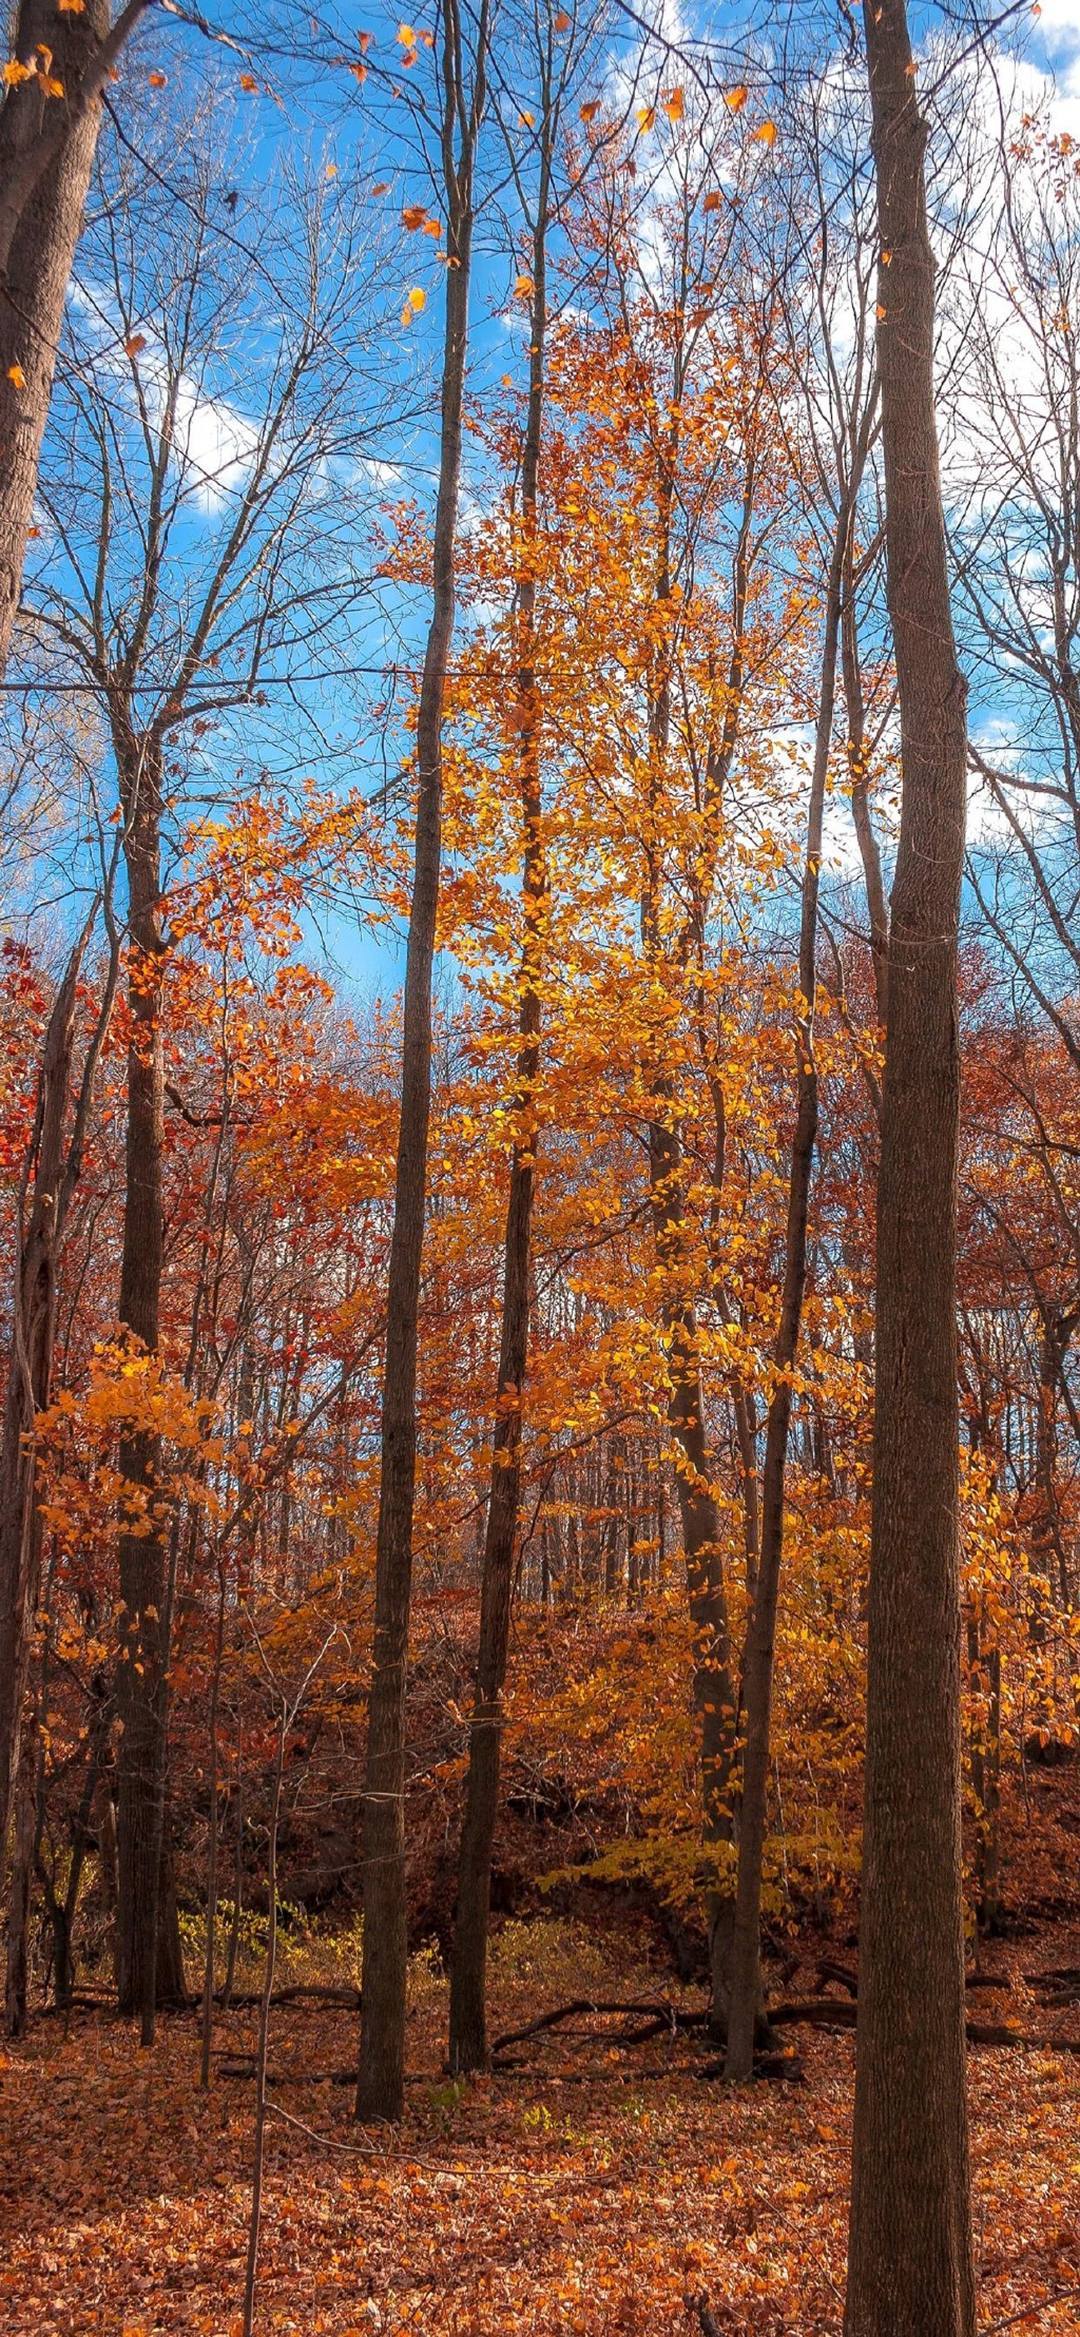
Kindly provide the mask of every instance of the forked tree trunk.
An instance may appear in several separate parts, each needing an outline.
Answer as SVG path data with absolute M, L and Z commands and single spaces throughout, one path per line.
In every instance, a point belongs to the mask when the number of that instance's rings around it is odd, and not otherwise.
M 12 63 L 40 65 L 45 50 L 51 53 L 50 70 L 8 87 L 0 114 L 0 678 L 6 667 L 19 598 L 66 295 L 100 128 L 100 94 L 84 102 L 80 90 L 102 85 L 101 50 L 109 31 L 109 0 L 85 0 L 85 6 L 63 8 L 54 0 L 23 0 L 14 29 Z M 63 96 L 46 93 L 46 80 L 61 88 Z
M 440 458 L 433 550 L 433 601 L 417 720 L 418 799 L 405 983 L 401 1097 L 393 1227 L 388 1280 L 373 1650 L 364 1800 L 362 2013 L 357 2115 L 365 2120 L 396 2121 L 403 2109 L 407 1946 L 404 1796 L 404 1735 L 417 1439 L 416 1398 L 418 1307 L 425 1210 L 431 1086 L 431 993 L 441 854 L 443 708 L 455 609 L 454 571 L 473 222 L 474 159 L 485 90 L 487 0 L 482 0 L 475 38 L 471 95 L 466 96 L 464 44 L 457 0 L 445 0 L 441 27 L 444 86 L 443 155 L 448 219 Z
M 548 887 L 547 860 L 542 830 L 541 711 L 535 666 L 537 501 L 543 410 L 546 313 L 546 251 L 551 111 L 547 96 L 533 249 L 529 396 L 522 460 L 522 570 L 518 587 L 519 652 L 516 701 L 522 819 L 524 932 L 519 981 L 519 1042 L 516 1071 L 515 1126 L 506 1224 L 500 1354 L 481 1590 L 480 1632 L 461 1844 L 450 1985 L 449 2060 L 452 2073 L 481 2069 L 487 2060 L 486 1980 L 492 1861 L 498 1805 L 503 1714 L 514 1562 L 520 1508 L 522 1408 L 528 1353 L 531 1236 L 537 1145 L 536 1091 L 540 1068 L 541 982 Z
M 962 1881 L 958 1469 L 959 1427 L 955 1312 L 956 1172 L 959 1100 L 956 956 L 966 803 L 965 687 L 955 659 L 934 404 L 934 266 L 926 213 L 924 142 L 904 0 L 869 0 L 864 10 L 881 249 L 878 283 L 888 586 L 900 705 L 902 804 L 890 932 L 887 1030 L 877 1211 L 877 1320 L 864 1854 L 846 2337 L 971 2337 L 975 2325 L 966 2104 Z

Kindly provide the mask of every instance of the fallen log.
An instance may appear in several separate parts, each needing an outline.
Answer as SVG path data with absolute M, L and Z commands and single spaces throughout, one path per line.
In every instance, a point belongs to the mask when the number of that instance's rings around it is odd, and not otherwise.
M 283 1986 L 272 1993 L 269 2003 L 276 2007 L 292 2005 L 307 2001 L 322 2003 L 359 2011 L 361 2005 L 361 1991 L 354 1986 L 310 1983 L 306 1984 L 296 1983 Z M 233 1991 L 229 1997 L 227 2009 L 256 2009 L 262 2005 L 261 1992 L 238 1992 Z M 215 2003 L 225 2004 L 224 1991 L 215 1994 Z
M 822 1988 L 830 1982 L 842 1987 L 853 1997 L 857 1996 L 858 1977 L 856 1970 L 834 1959 L 823 1958 L 817 1961 L 815 1968 L 818 1987 Z M 965 1987 L 974 1990 L 1009 1990 L 1012 1984 L 1009 1976 L 974 1969 L 966 1975 Z
M 836 1998 L 823 1997 L 788 2002 L 769 2008 L 766 2018 L 770 2027 L 801 2024 L 850 2030 L 856 2026 L 857 2007 L 855 2003 Z M 1080 2054 L 1080 2041 L 1045 2034 L 1022 2031 L 1010 2024 L 984 2023 L 969 2019 L 965 2022 L 968 2044 L 991 2047 L 1014 2047 L 1036 2050 Z
M 643 2042 L 654 2035 L 696 2029 L 706 2025 L 708 2013 L 682 2010 L 665 2000 L 607 2000 L 579 1998 L 556 2007 L 520 2028 L 504 2033 L 494 2040 L 491 2050 L 493 2057 L 514 2045 L 559 2027 L 568 2020 L 586 2015 L 604 2017 L 627 2016 L 646 2016 L 643 2025 L 614 2041 L 627 2044 Z
M 777 2027 L 790 2024 L 800 2024 L 850 2029 L 856 2025 L 857 2007 L 853 1999 L 823 1996 L 809 1999 L 788 2001 L 766 2009 L 765 2022 L 768 2027 Z
M 857 1993 L 857 1972 L 849 1967 L 831 1959 L 825 1958 L 818 1961 L 816 1968 L 816 1975 L 819 1988 L 823 1987 L 830 1981 L 844 1987 L 853 1998 Z

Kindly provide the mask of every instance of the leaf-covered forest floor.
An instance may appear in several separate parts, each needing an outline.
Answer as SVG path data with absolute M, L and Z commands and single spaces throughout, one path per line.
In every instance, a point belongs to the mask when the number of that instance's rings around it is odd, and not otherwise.
M 353 2125 L 349 2087 L 327 2077 L 355 2060 L 355 2013 L 307 2001 L 275 2008 L 270 2065 L 279 2078 L 269 2127 L 257 2329 L 268 2332 L 489 2337 L 489 2333 L 700 2334 L 686 2299 L 705 2294 L 721 2331 L 802 2337 L 840 2331 L 852 2089 L 851 2034 L 795 2030 L 803 2083 L 762 2083 L 735 2093 L 698 2075 L 710 2058 L 703 2040 L 682 2032 L 623 2048 L 612 2045 L 610 2020 L 583 2018 L 513 2049 L 516 2068 L 457 2087 L 441 2071 L 445 1985 L 432 1958 L 420 1957 L 413 1977 L 408 2120 L 390 2142 Z M 254 2048 L 257 2014 L 246 2007 L 215 2023 L 212 2090 L 199 2091 L 196 2017 L 163 2018 L 154 2050 L 140 2054 L 131 2027 L 95 2011 L 36 2023 L 27 2041 L 3 2055 L 0 2124 L 0 2330 L 46 2337 L 132 2337 L 183 2330 L 224 2337 L 239 2327 L 250 2194 L 253 2084 L 224 2072 Z M 1080 2328 L 1080 2054 L 1039 2048 L 972 2048 L 969 2063 L 981 2328 L 1074 2337 Z M 515 1925 L 509 1949 L 495 1957 L 495 2029 L 512 2028 L 566 1997 L 604 1994 L 699 2003 L 614 1943 L 606 1971 L 595 1939 L 566 1924 Z M 1080 1923 L 1056 1921 L 1035 1935 L 989 1944 L 979 1962 L 1009 1985 L 972 1993 L 979 2020 L 1080 2040 L 1080 2003 L 1046 2004 L 1047 1989 L 1023 1975 L 1080 1968 Z M 789 1993 L 815 1993 L 812 1957 Z

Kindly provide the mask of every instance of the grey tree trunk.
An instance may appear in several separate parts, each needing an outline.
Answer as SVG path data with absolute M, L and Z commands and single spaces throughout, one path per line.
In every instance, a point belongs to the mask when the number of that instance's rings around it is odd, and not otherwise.
M 881 246 L 878 289 L 888 584 L 901 720 L 902 813 L 892 904 L 877 1225 L 877 1320 L 864 1853 L 846 2337 L 972 2337 L 975 2321 L 966 2104 L 961 1836 L 960 1623 L 958 1545 L 958 1401 L 955 1306 L 956 1176 L 959 1100 L 956 959 L 966 800 L 965 687 L 955 658 L 934 401 L 934 267 L 925 202 L 925 142 L 904 0 L 869 0 L 864 10 Z

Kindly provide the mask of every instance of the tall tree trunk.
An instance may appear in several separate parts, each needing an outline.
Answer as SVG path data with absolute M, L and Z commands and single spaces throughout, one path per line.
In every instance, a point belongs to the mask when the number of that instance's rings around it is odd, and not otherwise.
M 869 934 L 878 1024 L 883 1031 L 887 1022 L 889 910 L 885 890 L 880 851 L 870 809 L 869 788 L 870 743 L 866 734 L 866 715 L 859 648 L 854 559 L 854 532 L 849 530 L 844 569 L 841 648 L 847 723 L 847 752 L 853 819 L 863 870 L 869 920 Z
M 33 1141 L 20 1207 L 20 1248 L 16 1266 L 12 1335 L 0 1452 L 0 1859 L 7 1836 L 18 1757 L 20 1723 L 27 1682 L 32 1625 L 40 1575 L 41 1519 L 35 1503 L 35 1417 L 49 1402 L 57 1304 L 56 1252 L 66 1170 L 65 1127 L 69 1094 L 78 977 L 87 936 L 85 931 L 71 955 L 52 1007 L 43 1050 Z M 27 1187 L 31 1190 L 29 1216 L 23 1217 Z
M 676 1450 L 676 1478 L 693 1640 L 693 1700 L 699 1728 L 703 1838 L 707 1859 L 716 1868 L 706 1887 L 705 1906 L 710 1966 L 710 2026 L 714 2036 L 726 2035 L 735 1900 L 728 1875 L 734 1842 L 733 1790 L 737 1715 L 737 1700 L 718 1508 L 713 1486 L 716 1472 L 706 1430 L 695 1310 L 689 1297 L 679 1292 L 687 1172 L 678 1130 L 656 1119 L 649 1130 L 650 1187 L 657 1256 L 669 1283 L 664 1316 L 669 1378 L 668 1422 Z
M 30 1914 L 40 1807 L 40 1735 L 35 1716 L 21 1737 L 13 1800 L 15 1818 L 9 1881 L 5 2003 L 5 2021 L 8 2034 L 17 2038 L 25 2032 L 28 2016 Z
M 65 300 L 99 133 L 102 87 L 118 44 L 109 33 L 109 0 L 86 0 L 81 9 L 63 8 L 54 0 L 22 0 L 14 30 L 13 63 L 32 67 L 29 77 L 8 87 L 0 113 L 0 678 L 6 667 L 18 605 Z M 47 72 L 40 71 L 46 50 L 52 59 Z M 48 95 L 47 81 L 64 92 Z
M 713 1487 L 717 1472 L 707 1437 L 695 1304 L 686 1285 L 685 1230 L 688 1176 L 680 1118 L 669 1075 L 658 1067 L 652 1078 L 653 1112 L 648 1131 L 650 1201 L 657 1260 L 664 1274 L 663 1324 L 668 1362 L 668 1423 L 676 1449 L 675 1467 L 693 1642 L 693 1704 L 698 1719 L 703 1841 L 708 1871 L 705 1905 L 710 1971 L 710 2030 L 718 2039 L 726 2035 L 735 1898 L 730 1877 L 735 1838 L 733 1794 L 738 1706 L 718 1507 Z M 693 880 L 695 911 L 683 945 L 704 948 L 706 901 L 713 876 L 717 822 L 738 733 L 743 677 L 755 467 L 753 447 L 748 451 L 743 510 L 734 563 L 732 643 L 720 740 L 710 752 L 705 791 L 708 843 Z M 661 639 L 649 707 L 651 798 L 640 928 L 647 959 L 657 962 L 662 953 L 660 857 L 654 823 L 668 752 L 671 716 L 671 645 Z M 670 428 L 659 455 L 656 487 L 658 538 L 655 596 L 659 610 L 667 611 L 672 600 L 671 537 L 679 454 L 685 351 L 680 338 L 675 351 Z M 717 1119 L 717 1158 L 722 1171 L 722 1094 L 714 1072 L 709 1073 Z
M 743 1672 L 745 1732 L 739 1823 L 738 1865 L 725 2071 L 731 2081 L 745 2081 L 751 2074 L 760 1996 L 760 1917 L 770 1755 L 775 1632 L 783 1547 L 786 1467 L 792 1400 L 792 1374 L 798 1351 L 807 1268 L 809 1208 L 819 1111 L 814 1041 L 817 971 L 818 905 L 824 810 L 835 701 L 844 556 L 852 519 L 850 499 L 841 505 L 827 587 L 819 704 L 809 804 L 801 904 L 798 1007 L 796 1022 L 797 1072 L 796 1116 L 790 1155 L 784 1277 L 774 1359 L 775 1382 L 768 1406 L 762 1483 L 760 1553 L 748 1627 Z
M 482 1577 L 480 1633 L 459 1866 L 450 1990 L 449 2059 L 452 2072 L 467 2072 L 486 2064 L 486 1977 L 492 1860 L 498 1804 L 503 1714 L 514 1562 L 520 1512 L 522 1405 L 528 1356 L 531 1238 L 537 1143 L 536 1091 L 540 1067 L 541 983 L 548 890 L 547 858 L 542 830 L 541 709 L 535 666 L 537 502 L 543 416 L 546 315 L 546 252 L 553 116 L 546 84 L 539 188 L 533 237 L 529 393 L 522 457 L 521 565 L 517 591 L 519 641 L 515 725 L 519 737 L 524 929 L 519 977 L 519 1037 L 510 1182 L 506 1221 L 500 1354 Z
M 925 204 L 924 142 L 904 0 L 868 0 L 864 10 L 881 249 L 878 283 L 888 586 L 901 720 L 902 809 L 890 932 L 886 1049 L 877 1209 L 877 1334 L 869 1627 L 865 1824 L 851 2214 L 845 2337 L 971 2337 L 975 2324 L 966 2103 L 962 1880 L 958 1466 L 959 1428 L 955 1308 L 956 1182 L 959 1100 L 956 956 L 966 803 L 966 702 L 952 628 L 934 400 L 934 266 Z
M 160 1503 L 161 1438 L 136 1421 L 120 1439 L 119 1465 L 133 1513 L 117 1542 L 122 1624 L 116 1689 L 121 1728 L 118 1755 L 118 1891 L 119 1999 L 121 2010 L 139 2015 L 144 2045 L 153 2041 L 161 1855 L 164 1821 L 164 1754 L 166 1538 Z M 156 743 L 145 740 L 120 749 L 120 766 L 131 951 L 128 997 L 130 1033 L 127 1063 L 126 1179 L 119 1309 L 120 1322 L 146 1352 L 155 1354 L 159 1345 L 163 1247 L 162 1161 L 163 1141 L 163 1064 L 160 1025 L 161 968 L 164 951 L 160 912 L 161 756 Z
M 445 95 L 442 144 L 447 211 L 447 265 L 439 478 L 433 546 L 433 604 L 418 707 L 417 736 L 418 802 L 405 983 L 401 1097 L 394 1214 L 388 1281 L 372 1677 L 369 1701 L 364 1811 L 362 2016 L 357 2114 L 367 2120 L 397 2120 L 403 2108 L 407 1930 L 404 1807 L 404 1734 L 417 1438 L 416 1401 L 418 1315 L 431 1089 L 431 993 L 441 854 L 443 708 L 455 610 L 455 543 L 460 480 L 462 413 L 468 323 L 475 153 L 485 91 L 487 0 L 480 0 L 470 97 L 466 97 L 464 43 L 457 0 L 444 0 L 442 54 Z

